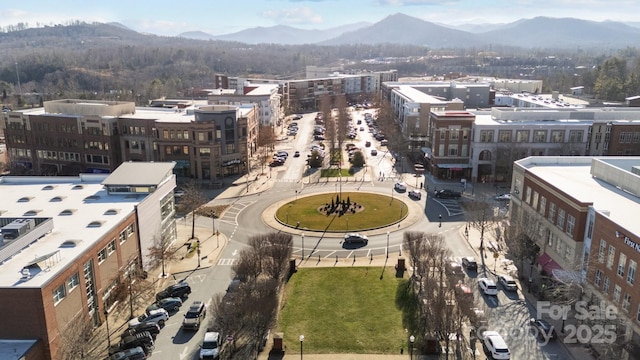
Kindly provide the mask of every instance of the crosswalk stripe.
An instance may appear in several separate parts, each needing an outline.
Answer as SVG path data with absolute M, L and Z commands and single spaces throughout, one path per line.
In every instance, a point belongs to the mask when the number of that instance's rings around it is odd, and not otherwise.
M 235 258 L 221 258 L 223 259 L 219 259 L 217 265 L 222 266 L 231 266 L 235 264 L 236 260 Z

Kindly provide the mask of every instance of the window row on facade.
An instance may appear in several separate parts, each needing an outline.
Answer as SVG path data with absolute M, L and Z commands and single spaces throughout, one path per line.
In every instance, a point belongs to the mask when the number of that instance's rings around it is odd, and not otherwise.
M 497 130 L 497 141 L 493 140 L 496 133 L 496 130 L 481 130 L 480 135 L 480 142 L 486 143 L 497 142 L 507 143 L 512 142 L 554 143 L 561 143 L 565 142 L 565 130 L 514 130 Z M 570 143 L 578 143 L 583 142 L 584 132 L 583 130 L 570 130 L 568 141 Z

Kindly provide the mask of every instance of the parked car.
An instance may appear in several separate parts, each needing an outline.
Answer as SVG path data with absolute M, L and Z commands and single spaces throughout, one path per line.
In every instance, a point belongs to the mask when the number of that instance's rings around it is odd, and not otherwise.
M 169 318 L 168 312 L 163 309 L 152 310 L 149 314 L 144 314 L 134 319 L 130 320 L 128 324 L 130 328 L 134 328 L 143 322 L 150 322 L 157 323 L 161 327 L 163 327 L 165 323 Z
M 483 294 L 491 296 L 495 296 L 498 294 L 497 287 L 494 281 L 488 278 L 479 278 L 478 280 L 478 284 Z
M 418 200 L 420 200 L 422 195 L 420 191 L 413 189 L 415 190 L 410 190 L 408 194 L 409 197 Z
M 300 151 L 295 151 L 294 153 L 294 157 L 300 157 Z
M 531 318 L 529 324 L 530 326 L 536 330 L 536 336 L 543 340 L 553 340 L 557 339 L 557 333 L 555 330 L 554 326 L 549 323 L 543 319 L 539 319 Z
M 206 332 L 202 343 L 200 346 L 200 353 L 199 357 L 201 360 L 210 359 L 219 359 L 221 345 L 220 342 L 220 332 Z
M 288 158 L 289 155 L 287 151 L 281 150 L 279 151 L 277 151 L 276 154 L 277 155 L 281 157 Z
M 122 350 L 113 354 L 109 357 L 109 360 L 142 360 L 148 358 L 144 350 L 140 345 L 136 347 Z
M 481 336 L 484 346 L 487 351 L 493 359 L 510 359 L 510 352 L 506 343 L 502 337 L 498 332 L 494 331 L 484 331 Z
M 454 191 L 446 189 L 442 189 L 435 192 L 435 196 L 436 198 L 449 199 L 457 199 L 461 197 L 461 193 L 459 192 Z
M 142 322 L 135 326 L 127 329 L 121 334 L 121 338 L 143 332 L 149 332 L 154 340 L 160 332 L 160 327 L 157 323 L 153 322 Z
M 462 266 L 466 268 L 467 270 L 476 271 L 478 267 L 476 259 L 472 256 L 462 257 Z
M 507 193 L 503 194 L 497 195 L 495 197 L 495 200 L 500 201 L 510 201 L 511 199 L 511 194 Z
M 399 192 L 404 192 L 407 190 L 407 186 L 406 183 L 402 182 L 398 182 L 394 184 L 394 189 Z
M 185 193 L 183 189 L 177 188 L 175 188 L 174 191 L 174 197 L 177 198 L 183 197 Z
M 365 147 L 370 147 L 371 146 L 371 142 L 370 141 L 366 141 L 365 143 Z
M 159 309 L 163 309 L 169 312 L 173 312 L 178 311 L 182 304 L 182 299 L 175 297 L 168 297 L 170 298 L 165 298 L 157 301 L 151 305 L 146 308 L 146 314 L 150 314 L 151 311 Z
M 138 347 L 142 348 L 146 355 L 148 355 L 153 351 L 154 347 L 154 341 L 150 333 L 146 332 L 138 333 L 133 335 L 122 338 L 119 344 L 121 351 Z
M 377 150 L 375 149 L 371 149 L 371 155 L 373 156 L 377 156 Z
M 187 312 L 184 316 L 182 325 L 183 329 L 190 329 L 197 330 L 202 322 L 206 316 L 206 305 L 201 301 L 194 301 L 190 306 Z
M 176 297 L 183 298 L 187 296 L 191 293 L 191 289 L 189 284 L 185 280 L 180 282 L 169 286 L 160 292 L 156 294 L 156 301 L 166 298 L 171 297 Z
M 511 276 L 507 275 L 501 275 L 499 276 L 498 277 L 498 281 L 505 291 L 517 291 L 518 287 L 516 282 Z
M 361 243 L 365 245 L 368 244 L 368 236 L 357 233 L 349 233 L 344 236 L 344 243 L 348 244 L 355 243 Z

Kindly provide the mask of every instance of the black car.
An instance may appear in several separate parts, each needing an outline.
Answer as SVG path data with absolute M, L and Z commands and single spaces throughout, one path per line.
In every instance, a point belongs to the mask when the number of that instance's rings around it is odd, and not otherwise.
M 146 332 L 150 333 L 154 341 L 160 331 L 160 327 L 157 323 L 151 322 L 143 322 L 133 327 L 126 329 L 121 336 L 123 338 L 134 335 L 137 333 Z
M 169 286 L 162 291 L 156 294 L 156 300 L 158 301 L 165 298 L 174 297 L 183 298 L 187 296 L 191 293 L 191 289 L 189 284 L 185 280 L 178 283 Z
M 466 268 L 467 270 L 476 271 L 478 267 L 477 262 L 474 257 L 470 256 L 466 257 L 463 257 L 462 260 L 462 266 Z
M 130 348 L 141 347 L 148 356 L 154 349 L 154 342 L 152 337 L 149 332 L 141 332 L 133 335 L 122 338 L 119 346 L 121 350 L 132 349 Z
M 435 192 L 435 196 L 436 198 L 447 199 L 458 199 L 461 197 L 461 193 L 459 192 L 454 191 L 446 189 L 442 189 L 444 190 L 439 190 Z
M 557 339 L 557 334 L 555 330 L 553 325 L 549 324 L 546 320 L 542 319 L 536 319 L 532 318 L 529 323 L 532 328 L 536 329 L 536 334 L 538 338 L 545 340 L 553 340 Z
M 178 311 L 182 304 L 182 299 L 179 297 L 169 297 L 157 301 L 151 305 L 147 307 L 146 312 L 148 315 L 152 311 L 160 308 L 164 309 L 169 313 Z

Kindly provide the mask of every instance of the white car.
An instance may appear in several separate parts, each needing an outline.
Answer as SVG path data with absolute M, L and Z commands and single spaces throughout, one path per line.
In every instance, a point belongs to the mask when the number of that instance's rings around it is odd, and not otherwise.
M 510 352 L 506 343 L 502 337 L 498 332 L 494 331 L 484 331 L 481 336 L 482 338 L 483 344 L 486 350 L 491 356 L 492 359 L 510 359 Z
M 507 201 L 511 200 L 511 194 L 507 193 L 503 194 L 497 195 L 495 197 L 495 200 L 500 201 Z
M 202 343 L 200 347 L 200 352 L 199 359 L 219 359 L 221 346 L 220 341 L 220 336 L 219 332 L 206 332 Z
M 128 325 L 131 328 L 136 326 L 143 322 L 150 322 L 157 323 L 161 327 L 163 327 L 165 323 L 169 318 L 168 312 L 164 309 L 160 308 L 161 309 L 152 310 L 147 314 L 142 315 L 129 321 Z
M 478 284 L 480 288 L 485 295 L 496 296 L 498 293 L 497 287 L 495 282 L 492 280 L 488 278 L 479 278 L 478 280 Z
M 408 196 L 414 199 L 419 200 L 420 200 L 422 195 L 420 191 L 418 190 L 410 190 Z
M 516 282 L 511 276 L 507 275 L 501 275 L 498 277 L 498 281 L 505 291 L 517 291 L 518 287 Z
M 403 182 L 396 182 L 394 186 L 395 190 L 399 192 L 405 192 L 407 189 L 407 185 Z

